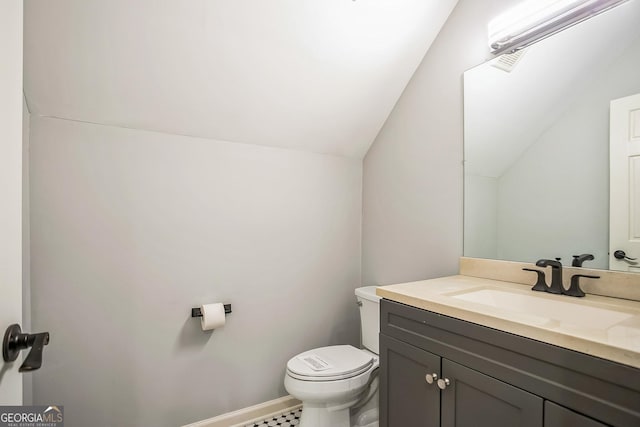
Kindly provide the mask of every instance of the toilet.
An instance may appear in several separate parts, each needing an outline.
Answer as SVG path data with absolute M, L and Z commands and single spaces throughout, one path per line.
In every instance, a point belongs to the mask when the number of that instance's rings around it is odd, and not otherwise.
M 306 351 L 291 358 L 287 364 L 284 385 L 288 393 L 302 402 L 302 414 L 299 427 L 378 427 L 378 389 L 379 345 L 378 341 L 379 327 L 379 297 L 375 294 L 376 286 L 368 286 L 355 289 L 357 302 L 360 308 L 361 330 L 363 349 L 359 349 L 350 345 L 338 345 L 318 348 Z

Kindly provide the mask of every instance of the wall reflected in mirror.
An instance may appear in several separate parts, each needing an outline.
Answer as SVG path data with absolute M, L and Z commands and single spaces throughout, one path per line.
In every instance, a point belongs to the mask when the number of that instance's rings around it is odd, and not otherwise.
M 609 269 L 609 105 L 611 100 L 640 93 L 640 0 L 633 0 L 539 42 L 511 56 L 501 56 L 464 73 L 465 188 L 464 193 L 464 256 L 530 262 L 543 258 L 561 257 L 564 265 L 571 265 L 572 255 L 591 253 L 596 257 L 583 267 Z

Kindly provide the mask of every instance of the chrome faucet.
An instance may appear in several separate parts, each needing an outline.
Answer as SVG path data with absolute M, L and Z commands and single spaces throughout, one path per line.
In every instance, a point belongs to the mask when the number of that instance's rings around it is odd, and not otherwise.
M 546 267 L 550 266 L 552 269 L 552 275 L 551 282 L 550 286 L 546 290 L 547 292 L 555 294 L 564 294 L 564 287 L 562 283 L 562 263 L 560 262 L 561 258 L 556 258 L 555 260 L 541 259 L 536 262 L 536 266 L 541 267 Z

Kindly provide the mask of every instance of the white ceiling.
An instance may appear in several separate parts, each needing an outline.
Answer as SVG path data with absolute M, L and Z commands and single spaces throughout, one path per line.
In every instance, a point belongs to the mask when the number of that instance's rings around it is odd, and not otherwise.
M 640 0 L 630 1 L 528 47 L 511 74 L 486 64 L 477 67 L 464 73 L 465 105 L 465 173 L 499 178 L 578 98 L 589 85 L 596 85 L 600 76 L 622 55 L 629 54 L 640 34 Z
M 245 143 L 282 147 L 360 158 L 364 156 L 410 78 L 458 0 L 122 0 L 25 0 L 25 94 L 32 114 Z

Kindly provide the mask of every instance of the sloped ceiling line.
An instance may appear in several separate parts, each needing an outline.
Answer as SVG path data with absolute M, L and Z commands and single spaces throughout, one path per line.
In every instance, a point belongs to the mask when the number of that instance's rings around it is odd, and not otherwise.
M 458 0 L 403 0 L 389 1 L 301 0 L 197 0 L 186 3 L 180 0 L 136 0 L 135 5 L 127 0 L 59 0 L 55 2 L 25 0 L 25 92 L 32 114 L 130 128 L 362 158 L 378 133 L 412 75 Z

